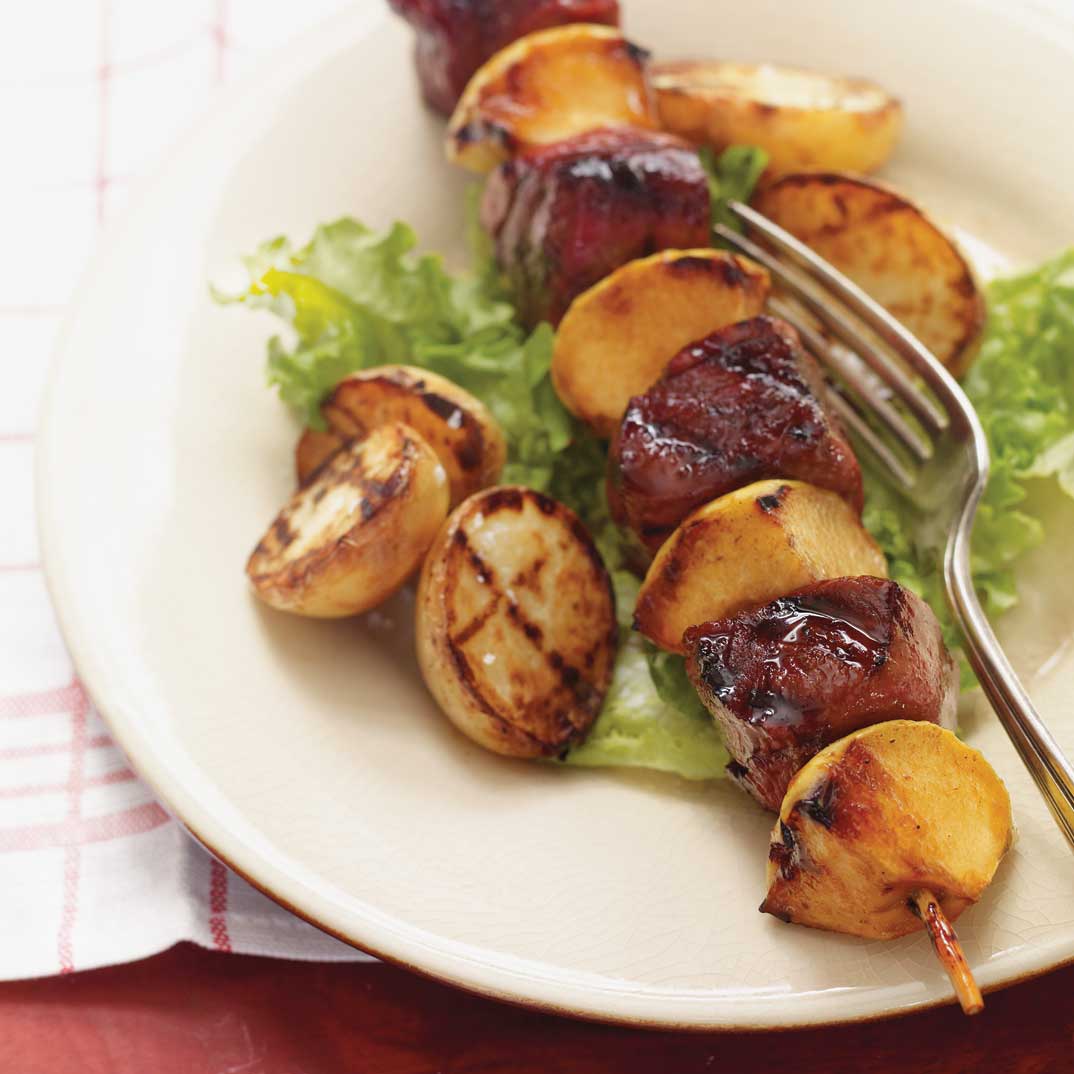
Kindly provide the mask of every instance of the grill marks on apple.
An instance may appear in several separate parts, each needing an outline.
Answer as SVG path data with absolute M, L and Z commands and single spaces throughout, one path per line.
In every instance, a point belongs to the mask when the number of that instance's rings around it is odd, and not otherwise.
M 334 453 L 306 485 L 299 488 L 265 533 L 247 561 L 247 574 L 258 597 L 276 609 L 310 617 L 333 618 L 356 615 L 375 607 L 401 587 L 418 566 L 448 514 L 449 490 L 446 474 L 435 453 L 415 430 L 400 422 L 387 423 Z
M 446 378 L 420 368 L 401 365 L 385 365 L 354 373 L 341 380 L 320 406 L 328 431 L 305 430 L 296 450 L 296 471 L 299 484 L 304 486 L 341 446 L 369 435 L 374 430 L 393 421 L 402 422 L 419 434 L 440 460 L 448 477 L 452 508 L 477 490 L 496 482 L 506 459 L 506 443 L 503 431 L 481 401 Z
M 774 477 L 798 479 L 838 493 L 859 513 L 863 496 L 860 466 L 837 418 L 830 409 L 827 387 L 816 361 L 804 350 L 794 329 L 777 319 L 762 315 L 718 330 L 678 352 L 651 390 L 631 399 L 612 448 L 610 497 L 616 516 L 627 523 L 653 552 L 693 509 L 756 480 Z
M 795 773 L 821 749 L 846 734 L 882 720 L 906 719 L 953 727 L 958 693 L 957 669 L 943 642 L 938 620 L 925 602 L 893 581 L 870 577 L 837 578 L 811 585 L 758 609 L 691 628 L 685 633 L 690 678 L 720 727 L 733 758 L 728 773 L 766 808 L 777 810 Z
M 463 733 L 493 752 L 519 757 L 553 757 L 586 734 L 598 714 L 611 679 L 618 639 L 612 583 L 589 533 L 571 510 L 539 492 L 515 486 L 503 486 L 473 495 L 450 516 L 426 558 L 418 592 L 416 632 L 419 663 L 425 682 L 444 712 Z

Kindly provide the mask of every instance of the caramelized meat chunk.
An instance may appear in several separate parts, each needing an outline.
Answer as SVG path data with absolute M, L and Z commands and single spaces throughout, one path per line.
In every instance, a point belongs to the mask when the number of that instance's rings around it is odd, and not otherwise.
M 690 628 L 685 635 L 689 676 L 724 734 L 732 759 L 727 771 L 766 808 L 778 810 L 792 777 L 809 759 L 827 745 L 853 731 L 880 721 L 907 718 L 953 727 L 958 688 L 956 666 L 943 641 L 936 616 L 924 601 L 892 581 L 869 576 L 822 581 L 756 610 Z
M 493 54 L 520 37 L 539 30 L 572 23 L 592 23 L 616 26 L 619 22 L 619 0 L 389 0 L 390 6 L 413 26 L 416 32 L 415 63 L 424 97 L 431 107 L 445 115 L 450 114 L 472 74 Z
M 660 380 L 645 394 L 631 400 L 612 447 L 609 495 L 618 518 L 630 526 L 653 552 L 692 510 L 724 494 L 758 480 L 777 477 L 803 480 L 843 496 L 859 512 L 862 505 L 862 478 L 857 459 L 827 401 L 827 388 L 815 360 L 805 352 L 794 329 L 778 319 L 762 316 L 720 329 L 684 349 L 671 360 Z
M 495 240 L 497 259 L 511 283 L 522 320 L 531 325 L 545 319 L 558 323 L 575 297 L 628 261 L 665 249 L 708 246 L 710 223 L 710 197 L 706 178 L 695 151 L 686 143 L 670 135 L 628 128 L 594 130 L 504 163 L 488 180 L 482 207 L 482 221 Z

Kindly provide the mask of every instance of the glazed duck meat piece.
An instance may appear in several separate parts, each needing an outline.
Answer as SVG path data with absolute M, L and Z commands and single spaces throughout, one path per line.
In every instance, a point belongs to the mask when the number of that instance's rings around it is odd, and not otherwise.
M 450 114 L 472 74 L 497 51 L 526 34 L 570 23 L 595 23 L 616 26 L 619 21 L 619 0 L 389 0 L 390 6 L 413 26 L 416 33 L 415 63 L 424 98 L 434 109 L 445 115 Z
M 887 719 L 918 720 L 953 727 L 958 693 L 957 668 L 943 641 L 938 620 L 923 600 L 894 582 L 871 576 L 822 581 L 754 610 L 691 628 L 686 633 L 688 675 L 723 732 L 732 760 L 727 772 L 764 806 L 777 811 L 794 774 L 822 748 L 853 731 Z
M 803 349 L 795 329 L 776 318 L 761 316 L 719 329 L 673 356 L 660 380 L 645 394 L 631 399 L 612 446 L 609 497 L 618 518 L 631 527 L 650 550 L 655 551 L 692 510 L 726 493 L 761 479 L 778 477 L 802 480 L 840 494 L 859 512 L 862 505 L 862 476 L 856 457 L 828 401 L 828 390 L 816 361 Z
M 494 238 L 497 260 L 511 283 L 520 317 L 530 326 L 544 319 L 558 323 L 575 297 L 627 262 L 666 249 L 685 249 L 709 246 L 710 196 L 707 181 L 695 150 L 676 136 L 630 128 L 607 128 L 582 134 L 503 163 L 489 178 L 482 205 L 482 223 Z

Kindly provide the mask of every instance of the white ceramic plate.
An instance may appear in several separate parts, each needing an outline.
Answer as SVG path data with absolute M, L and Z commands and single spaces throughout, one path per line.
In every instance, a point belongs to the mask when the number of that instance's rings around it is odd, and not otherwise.
M 249 597 L 241 570 L 247 552 L 290 489 L 294 424 L 261 380 L 268 320 L 212 306 L 205 286 L 262 238 L 282 231 L 302 240 L 319 221 L 349 212 L 377 225 L 409 219 L 430 248 L 457 251 L 464 179 L 441 162 L 438 122 L 422 111 L 411 81 L 408 32 L 371 0 L 294 45 L 258 78 L 233 92 L 152 183 L 86 281 L 54 371 L 40 446 L 39 505 L 47 572 L 65 634 L 89 688 L 133 762 L 196 835 L 267 892 L 324 928 L 366 949 L 483 993 L 574 1014 L 669 1026 L 779 1026 L 870 1017 L 946 1000 L 950 992 L 921 935 L 885 945 L 795 929 L 758 913 L 770 819 L 733 788 L 645 775 L 571 771 L 497 760 L 455 735 L 424 693 L 409 650 L 409 597 L 362 621 L 318 624 L 268 612 Z M 664 55 L 703 53 L 798 63 L 871 75 L 906 98 L 910 129 L 890 176 L 951 222 L 1018 262 L 1043 256 L 1074 237 L 1074 145 L 1068 131 L 1074 90 L 1074 21 L 1041 8 L 956 0 L 736 4 L 711 0 L 625 0 L 629 33 Z M 970 741 L 984 750 L 1012 788 L 1020 837 L 991 890 L 958 925 L 971 962 L 986 989 L 1074 958 L 1074 862 L 992 717 L 980 711 L 967 720 Z M 1060 739 L 1074 750 L 1074 656 L 1066 646 L 1074 627 L 1074 583 L 1064 558 L 1043 550 L 1029 567 L 1028 600 L 1004 625 L 1014 654 Z

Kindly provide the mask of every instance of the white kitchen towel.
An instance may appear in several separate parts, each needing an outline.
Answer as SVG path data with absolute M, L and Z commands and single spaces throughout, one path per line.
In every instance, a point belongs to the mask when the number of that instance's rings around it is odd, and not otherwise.
M 131 185 L 181 133 L 211 109 L 216 89 L 346 4 L 381 4 L 383 0 L 37 0 L 18 8 L 0 38 L 0 232 L 4 244 L 0 262 L 0 922 L 0 979 L 48 975 L 137 959 L 187 939 L 220 950 L 309 959 L 348 959 L 365 957 L 289 914 L 233 875 L 196 845 L 131 771 L 86 696 L 57 631 L 38 560 L 32 477 L 38 403 L 57 330 L 106 220 L 120 211 Z

